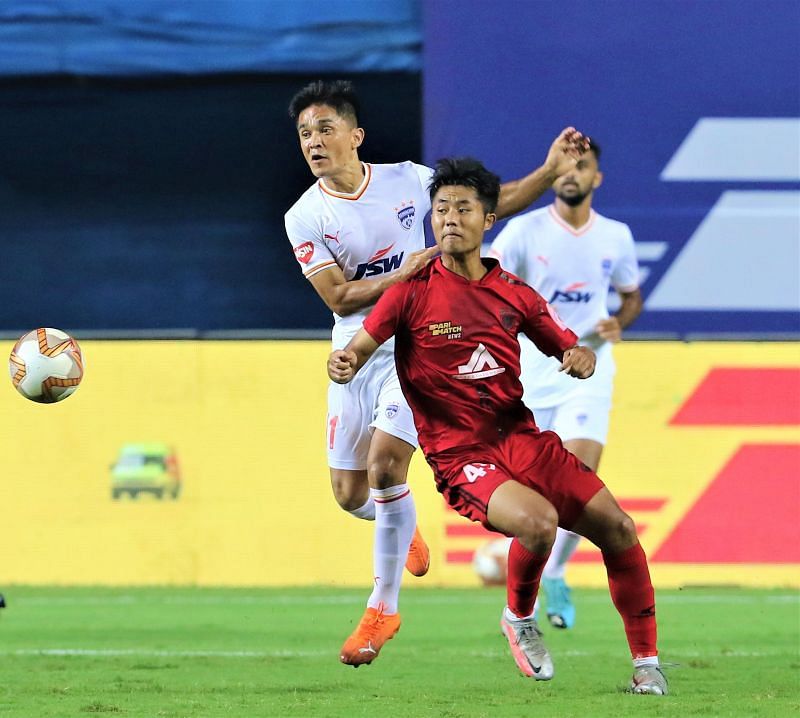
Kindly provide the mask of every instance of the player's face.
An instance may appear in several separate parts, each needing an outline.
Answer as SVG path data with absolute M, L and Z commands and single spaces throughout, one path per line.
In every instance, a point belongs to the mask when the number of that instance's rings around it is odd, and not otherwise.
M 487 214 L 475 190 L 465 186 L 444 186 L 437 191 L 433 198 L 431 222 L 435 238 L 443 254 L 455 256 L 460 256 L 480 249 L 485 231 L 493 226 L 496 215 L 491 213 Z
M 553 188 L 556 196 L 570 206 L 576 206 L 582 203 L 601 184 L 602 174 L 599 170 L 597 160 L 593 152 L 588 150 L 579 160 L 574 168 L 554 181 Z
M 348 118 L 340 116 L 333 107 L 325 105 L 311 105 L 299 114 L 297 127 L 301 149 L 313 174 L 319 178 L 333 176 L 349 163 L 357 159 L 357 149 L 363 141 L 364 133 L 363 129 L 355 127 Z

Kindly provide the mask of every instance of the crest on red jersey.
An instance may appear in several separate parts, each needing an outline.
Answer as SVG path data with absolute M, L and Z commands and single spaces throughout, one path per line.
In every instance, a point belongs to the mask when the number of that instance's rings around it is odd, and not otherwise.
M 452 377 L 461 380 L 471 380 L 489 377 L 505 372 L 505 368 L 500 366 L 482 342 L 477 347 L 473 352 L 467 364 L 458 366 L 458 373 Z

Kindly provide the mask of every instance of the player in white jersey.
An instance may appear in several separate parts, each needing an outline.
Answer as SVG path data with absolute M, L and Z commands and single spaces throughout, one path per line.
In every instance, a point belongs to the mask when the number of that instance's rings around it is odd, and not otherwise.
M 425 249 L 423 221 L 431 206 L 427 186 L 432 170 L 413 163 L 375 165 L 362 162 L 357 154 L 365 133 L 358 125 L 358 102 L 350 82 L 312 82 L 293 97 L 289 114 L 296 123 L 302 153 L 317 180 L 285 214 L 286 231 L 302 271 L 334 315 L 333 349 L 342 349 L 359 328 L 369 310 L 388 287 L 411 276 L 435 256 L 437 248 Z M 423 575 L 428 569 L 429 552 L 416 528 L 416 511 L 405 479 L 417 439 L 411 412 L 401 392 L 394 367 L 393 346 L 387 343 L 373 356 L 356 381 L 346 385 L 329 384 L 326 440 L 333 493 L 340 506 L 358 518 L 375 519 L 374 586 L 361 622 L 342 647 L 340 659 L 351 666 L 373 661 L 381 647 L 399 628 L 398 599 L 403 563 L 416 575 Z M 497 216 L 508 216 L 524 209 L 550 187 L 556 178 L 573 167 L 588 143 L 574 128 L 566 128 L 551 146 L 544 165 L 524 178 L 503 185 Z
M 611 345 L 620 340 L 622 333 L 641 313 L 642 303 L 639 287 L 639 272 L 632 233 L 626 224 L 601 216 L 591 208 L 593 193 L 603 181 L 599 167 L 600 148 L 592 141 L 588 151 L 573 168 L 554 183 L 555 202 L 546 208 L 538 209 L 511 220 L 494 241 L 489 253 L 499 259 L 503 267 L 523 279 L 548 300 L 568 326 L 579 335 L 581 343 L 594 348 L 597 358 L 595 373 L 590 379 L 578 382 L 560 372 L 558 363 L 537 350 L 532 343 L 521 337 L 521 378 L 525 390 L 524 401 L 533 411 L 539 429 L 556 431 L 568 449 L 597 473 L 607 436 L 615 369 Z M 542 580 L 548 618 L 554 627 L 569 628 L 575 623 L 575 609 L 564 575 L 565 564 L 578 546 L 579 536 L 559 528 Z M 621 306 L 616 315 L 609 316 L 607 302 L 610 285 L 620 294 Z

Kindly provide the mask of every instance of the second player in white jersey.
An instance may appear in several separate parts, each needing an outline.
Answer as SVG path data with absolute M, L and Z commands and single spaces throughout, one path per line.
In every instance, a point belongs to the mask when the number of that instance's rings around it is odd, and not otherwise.
M 494 241 L 490 251 L 508 271 L 519 276 L 538 291 L 554 307 L 564 323 L 579 335 L 581 343 L 592 347 L 598 356 L 595 374 L 588 380 L 577 382 L 557 370 L 560 363 L 540 353 L 531 342 L 521 336 L 522 376 L 529 378 L 525 383 L 525 403 L 534 410 L 553 407 L 577 392 L 586 396 L 611 397 L 615 370 L 610 343 L 600 337 L 596 329 L 598 322 L 609 317 L 607 305 L 609 286 L 624 294 L 635 291 L 639 284 L 639 272 L 632 233 L 626 224 L 603 216 L 591 209 L 586 224 L 578 228 L 572 227 L 558 215 L 553 204 L 512 219 Z

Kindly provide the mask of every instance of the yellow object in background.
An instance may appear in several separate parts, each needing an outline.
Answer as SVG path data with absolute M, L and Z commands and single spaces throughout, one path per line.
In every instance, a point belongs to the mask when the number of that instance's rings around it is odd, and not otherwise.
M 2 480 L 0 487 L 0 521 L 5 538 L 0 583 L 62 584 L 335 585 L 368 587 L 371 575 L 372 523 L 357 520 L 338 508 L 331 493 L 324 449 L 328 342 L 286 341 L 81 341 L 87 369 L 80 390 L 70 401 L 48 406 L 22 400 L 9 382 L 0 393 Z M 645 510 L 630 510 L 638 522 L 647 524 L 641 540 L 650 555 L 656 551 L 742 442 L 800 444 L 798 426 L 701 428 L 669 425 L 670 419 L 713 366 L 799 366 L 796 344 L 737 344 L 623 343 L 617 349 L 618 372 L 612 426 L 600 473 L 613 492 Z M 418 452 L 412 464 L 410 482 L 415 495 L 420 525 L 433 550 L 430 575 L 405 585 L 478 585 L 467 559 L 484 538 L 470 524 L 448 510 L 435 490 L 428 466 Z M 181 488 L 178 499 L 147 494 L 112 498 L 112 469 L 124 445 L 156 443 L 172 447 L 180 469 Z M 655 564 L 651 567 L 656 585 L 672 586 L 687 583 L 739 583 L 753 585 L 800 585 L 799 565 Z M 568 569 L 574 585 L 604 585 L 603 566 L 590 557 Z

